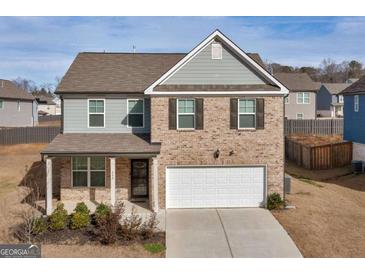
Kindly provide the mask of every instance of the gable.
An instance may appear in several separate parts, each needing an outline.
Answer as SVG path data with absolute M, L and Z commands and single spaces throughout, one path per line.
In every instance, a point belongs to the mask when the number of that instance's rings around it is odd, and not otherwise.
M 183 66 L 168 78 L 164 81 L 162 85 L 262 85 L 267 83 L 251 69 L 249 65 L 242 60 L 225 46 L 222 44 L 222 59 L 212 59 L 212 41 Z

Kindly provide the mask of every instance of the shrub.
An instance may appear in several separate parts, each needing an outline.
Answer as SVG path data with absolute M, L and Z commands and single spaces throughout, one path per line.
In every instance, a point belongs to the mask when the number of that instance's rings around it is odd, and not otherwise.
M 90 214 L 90 211 L 87 206 L 84 202 L 81 202 L 77 204 L 74 210 L 75 212 L 80 213 L 84 213 L 88 215 Z
M 107 244 L 112 244 L 116 242 L 117 238 L 117 232 L 120 227 L 120 219 L 121 219 L 124 212 L 124 203 L 117 205 L 114 210 L 115 211 L 110 210 L 106 212 L 104 216 L 97 219 L 97 223 L 99 228 L 99 233 L 101 240 L 102 243 Z
M 112 211 L 110 207 L 103 203 L 99 204 L 96 208 L 95 213 L 95 218 L 97 222 L 98 220 L 99 219 L 104 217 Z
M 284 207 L 285 205 L 285 203 L 283 199 L 281 198 L 280 194 L 276 193 L 273 193 L 268 196 L 267 207 L 270 210 L 276 209 L 280 209 Z
M 135 207 L 133 207 L 131 213 L 128 217 L 123 220 L 121 228 L 122 228 L 122 233 L 123 237 L 129 240 L 131 240 L 136 239 L 140 230 L 142 222 L 142 218 L 136 214 L 136 210 Z
M 144 243 L 144 248 L 148 251 L 152 253 L 159 253 L 165 250 L 165 248 L 162 244 L 158 243 L 146 243 L 145 245 Z
M 68 215 L 66 210 L 64 209 L 64 205 L 61 203 L 60 202 L 57 206 L 57 207 L 51 215 L 50 218 L 50 228 L 53 230 L 61 230 L 65 228 L 67 224 Z
M 76 212 L 72 214 L 70 222 L 70 228 L 73 229 L 80 229 L 86 227 L 90 222 L 90 218 L 88 214 L 84 212 Z
M 147 221 L 142 224 L 141 231 L 142 236 L 146 239 L 148 239 L 152 237 L 157 231 L 158 226 L 159 222 L 157 219 L 157 217 L 156 213 L 152 213 Z
M 33 234 L 40 234 L 46 231 L 47 231 L 48 226 L 47 221 L 47 219 L 42 217 L 38 217 L 33 220 L 32 229 Z

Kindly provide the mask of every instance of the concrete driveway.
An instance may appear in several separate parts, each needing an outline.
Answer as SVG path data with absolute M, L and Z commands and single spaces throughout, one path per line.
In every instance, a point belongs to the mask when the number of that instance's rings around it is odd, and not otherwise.
M 166 254 L 167 257 L 203 258 L 216 257 L 255 257 L 264 258 L 273 257 L 277 258 L 284 257 L 303 257 L 287 233 L 267 209 L 255 208 L 238 208 L 236 209 L 169 209 L 166 213 L 166 243 L 167 247 Z

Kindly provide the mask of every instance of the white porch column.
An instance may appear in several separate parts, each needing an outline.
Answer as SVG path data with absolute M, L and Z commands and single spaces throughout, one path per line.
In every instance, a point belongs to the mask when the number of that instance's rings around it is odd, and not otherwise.
M 110 158 L 110 187 L 111 201 L 111 205 L 114 206 L 115 206 L 116 200 L 116 194 L 115 177 L 115 158 Z
M 153 172 L 152 185 L 153 190 L 152 201 L 153 212 L 158 212 L 159 208 L 158 195 L 158 160 L 155 156 L 153 159 L 152 157 L 152 168 Z
M 52 207 L 52 160 L 51 158 L 47 158 L 46 161 L 46 213 L 47 215 L 51 215 L 53 210 Z

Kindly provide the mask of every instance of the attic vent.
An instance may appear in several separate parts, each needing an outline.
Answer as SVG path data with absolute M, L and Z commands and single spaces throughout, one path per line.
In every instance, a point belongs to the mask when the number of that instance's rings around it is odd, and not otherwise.
M 222 59 L 222 45 L 219 43 L 212 43 L 211 48 L 212 46 L 212 59 Z

